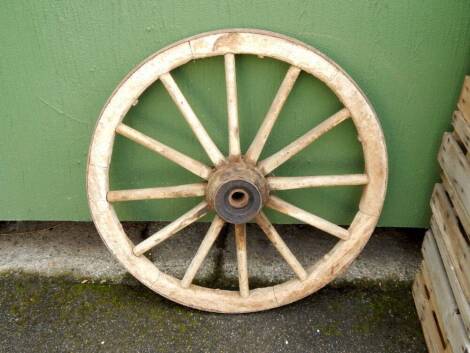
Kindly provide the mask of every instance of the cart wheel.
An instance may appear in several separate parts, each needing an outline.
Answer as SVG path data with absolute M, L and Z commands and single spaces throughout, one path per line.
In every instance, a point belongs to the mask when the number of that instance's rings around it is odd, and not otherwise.
M 231 29 L 202 34 L 176 43 L 152 55 L 128 75 L 116 89 L 104 107 L 94 133 L 89 154 L 87 178 L 87 193 L 93 221 L 108 248 L 129 272 L 150 289 L 178 303 L 202 310 L 229 313 L 253 312 L 278 307 L 298 300 L 316 291 L 331 281 L 353 261 L 367 242 L 378 220 L 385 196 L 387 180 L 387 156 L 382 130 L 373 109 L 365 96 L 350 77 L 330 59 L 313 48 L 293 39 L 275 33 L 248 29 Z M 212 140 L 186 100 L 169 72 L 191 60 L 224 55 L 227 96 L 229 155 L 225 157 Z M 301 71 L 311 74 L 325 83 L 337 96 L 345 107 L 266 159 L 259 161 L 259 157 L 284 103 Z M 290 66 L 257 134 L 245 154 L 240 151 L 235 64 L 235 55 L 252 54 L 287 62 Z M 162 82 L 212 162 L 213 166 L 206 165 L 124 124 L 123 118 L 142 93 L 158 79 Z M 269 174 L 331 129 L 351 117 L 363 149 L 365 168 L 364 174 L 295 177 L 276 177 Z M 202 183 L 144 189 L 109 191 L 108 175 L 115 133 L 125 137 L 172 161 L 203 179 Z M 112 206 L 114 202 L 133 200 L 174 198 L 181 197 L 202 197 L 199 204 L 142 242 L 134 245 L 127 236 Z M 275 195 L 277 190 L 332 186 L 361 185 L 363 190 L 358 210 L 349 228 L 343 228 L 283 200 Z M 183 278 L 179 279 L 162 272 L 145 256 L 146 252 L 209 212 L 216 213 L 209 228 Z M 340 239 L 331 250 L 310 267 L 303 267 L 289 249 L 262 210 L 266 206 L 328 233 Z M 288 281 L 271 287 L 250 289 L 246 242 L 246 223 L 252 220 L 256 222 L 296 275 Z M 194 278 L 225 222 L 234 224 L 239 278 L 239 291 L 234 291 L 208 288 L 192 284 Z

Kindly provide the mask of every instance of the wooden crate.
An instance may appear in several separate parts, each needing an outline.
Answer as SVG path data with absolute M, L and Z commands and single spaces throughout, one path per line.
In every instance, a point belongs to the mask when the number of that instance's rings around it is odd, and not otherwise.
M 462 316 L 462 320 L 468 335 L 470 335 L 470 271 L 469 267 L 470 249 L 464 234 L 459 226 L 457 217 L 450 201 L 442 185 L 436 184 L 431 200 L 431 206 L 432 210 L 431 227 L 435 239 L 439 249 L 440 256 L 444 265 L 451 288 L 456 301 Z
M 440 149 L 438 157 L 439 162 L 443 170 L 442 177 L 444 186 L 451 199 L 459 220 L 464 228 L 466 235 L 470 238 L 470 76 L 466 76 L 458 104 L 458 108 L 453 115 L 452 124 L 454 128 L 454 132 L 444 134 L 443 142 Z
M 470 162 L 463 153 L 462 149 L 451 133 L 445 133 L 443 139 L 441 147 L 438 155 L 438 159 L 442 169 L 442 181 L 446 190 L 449 195 L 456 212 L 465 230 L 467 237 L 470 233 Z
M 469 156 L 470 146 L 470 117 L 466 117 L 461 111 L 458 110 L 454 112 L 453 117 L 452 124 L 454 128 L 454 136 L 455 140 L 461 142 L 465 150 L 465 154 L 468 160 L 470 160 L 470 154 Z
M 423 245 L 423 252 L 424 260 L 419 273 L 413 286 L 413 294 L 424 333 L 429 352 L 441 352 L 464 353 L 470 352 L 470 344 L 469 337 L 464 327 L 460 311 L 454 298 L 444 265 L 441 259 L 440 253 L 433 234 L 430 230 L 426 235 Z
M 470 77 L 467 77 L 458 102 L 458 110 L 454 112 L 452 123 L 455 130 L 451 133 L 445 133 L 437 159 L 442 169 L 442 183 L 436 184 L 431 199 L 431 229 L 426 235 L 423 245 L 423 263 L 413 285 L 413 294 L 429 352 L 470 353 Z
M 438 318 L 434 305 L 435 300 L 434 293 L 432 299 L 431 297 L 432 290 L 425 279 L 425 274 L 426 270 L 423 263 L 420 270 L 417 274 L 413 286 L 412 291 L 418 314 L 423 330 L 424 337 L 429 351 L 431 353 L 452 352 L 446 336 L 444 336 L 440 320 Z
M 468 119 L 470 119 L 470 76 L 466 76 L 464 80 L 464 82 L 462 90 L 457 104 L 458 108 L 467 118 Z

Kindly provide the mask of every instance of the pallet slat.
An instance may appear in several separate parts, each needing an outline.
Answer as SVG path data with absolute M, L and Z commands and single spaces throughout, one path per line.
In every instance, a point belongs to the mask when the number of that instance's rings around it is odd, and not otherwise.
M 467 120 L 461 111 L 454 111 L 453 117 L 452 124 L 454 128 L 454 136 L 465 146 L 467 159 L 470 158 L 469 152 L 470 150 L 470 116 Z
M 470 342 L 469 337 L 466 332 L 455 300 L 445 270 L 444 266 L 440 257 L 438 248 L 433 235 L 431 231 L 427 231 L 422 250 L 424 258 L 423 276 L 429 287 L 432 288 L 432 292 L 435 299 L 433 303 L 438 319 L 441 320 L 441 328 L 445 337 L 447 338 L 453 353 L 470 351 Z
M 457 105 L 459 109 L 466 117 L 470 122 L 470 76 L 466 76 L 464 80 L 463 86 Z
M 470 270 L 469 266 L 470 252 L 470 247 L 464 235 L 459 227 L 457 218 L 451 203 L 446 194 L 445 190 L 441 184 L 436 184 L 431 199 L 431 207 L 433 214 L 431 221 L 431 227 L 437 241 L 443 243 L 444 247 L 439 246 L 441 253 L 448 255 L 453 270 L 458 278 L 461 287 L 467 302 L 470 300 Z
M 453 266 L 450 260 L 451 258 L 447 252 L 446 254 L 447 249 L 445 244 L 440 237 L 441 237 L 440 231 L 437 227 L 437 233 L 435 233 L 435 239 L 434 239 L 437 244 L 446 273 L 449 284 L 461 318 L 463 326 L 467 334 L 470 338 L 470 305 L 468 301 L 465 297 L 464 293 L 461 287 Z
M 422 265 L 420 270 L 417 274 L 412 288 L 412 292 L 416 306 L 419 319 L 423 328 L 423 333 L 429 353 L 434 353 L 451 352 L 446 340 L 443 336 L 436 314 L 431 302 L 431 291 L 428 287 L 423 277 Z
M 441 147 L 439 151 L 438 160 L 443 171 L 442 176 L 443 183 L 451 199 L 458 216 L 465 230 L 467 237 L 470 237 L 470 167 L 470 163 L 463 154 L 458 144 L 450 133 L 445 133 Z

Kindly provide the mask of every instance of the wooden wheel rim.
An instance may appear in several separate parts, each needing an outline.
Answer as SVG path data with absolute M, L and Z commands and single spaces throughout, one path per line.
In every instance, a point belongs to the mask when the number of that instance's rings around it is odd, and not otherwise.
M 87 170 L 87 192 L 92 218 L 103 240 L 110 251 L 132 275 L 149 288 L 163 296 L 184 305 L 203 310 L 228 313 L 253 312 L 277 307 L 299 300 L 323 287 L 338 275 L 357 257 L 372 233 L 380 215 L 387 187 L 387 154 L 381 127 L 373 109 L 365 96 L 355 83 L 338 65 L 315 49 L 294 39 L 270 32 L 248 29 L 230 29 L 201 34 L 178 42 L 159 51 L 145 60 L 124 79 L 113 93 L 104 107 L 96 126 L 90 147 Z M 187 288 L 182 288 L 180 280 L 162 272 L 145 256 L 136 256 L 133 251 L 134 246 L 127 236 L 112 206 L 107 199 L 109 188 L 109 169 L 116 130 L 129 110 L 143 92 L 153 83 L 163 75 L 191 60 L 226 54 L 251 54 L 270 57 L 286 62 L 318 78 L 330 88 L 349 111 L 363 148 L 365 167 L 368 182 L 364 187 L 358 211 L 348 230 L 349 238 L 338 242 L 326 255 L 306 270 L 306 278 L 302 280 L 295 278 L 278 285 L 250 290 L 248 296 L 242 296 L 236 291 L 214 289 L 191 285 Z

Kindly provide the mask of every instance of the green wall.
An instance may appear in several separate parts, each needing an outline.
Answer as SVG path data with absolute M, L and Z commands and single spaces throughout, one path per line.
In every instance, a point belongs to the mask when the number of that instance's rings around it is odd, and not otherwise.
M 169 43 L 200 32 L 231 27 L 247 27 L 271 30 L 295 37 L 317 48 L 333 59 L 353 77 L 372 102 L 382 123 L 388 146 L 390 165 L 389 189 L 381 221 L 382 226 L 427 226 L 429 214 L 428 199 L 439 172 L 435 158 L 442 133 L 450 127 L 450 119 L 464 75 L 470 68 L 470 0 L 318 1 L 55 1 L 49 0 L 11 1 L 0 4 L 0 219 L 43 220 L 89 220 L 85 192 L 85 174 L 87 150 L 95 122 L 106 99 L 129 70 L 150 54 Z M 193 62 L 175 72 L 175 78 L 221 150 L 227 151 L 223 66 L 220 57 L 208 60 Z M 248 147 L 285 71 L 287 65 L 268 59 L 242 57 L 237 59 L 239 82 L 242 146 Z M 339 108 L 338 100 L 320 82 L 302 74 L 280 117 L 264 155 L 273 152 Z M 207 159 L 161 85 L 156 82 L 126 119 L 127 123 L 197 158 Z M 277 175 L 305 175 L 325 173 L 360 171 L 362 167 L 361 153 L 351 124 L 347 123 L 324 137 L 278 171 Z M 138 146 L 119 137 L 112 163 L 112 187 L 117 188 L 169 185 L 197 180 L 193 176 Z M 349 223 L 360 191 L 357 187 L 324 190 L 295 191 L 282 194 L 286 199 L 339 223 Z M 124 219 L 171 219 L 194 204 L 196 200 L 162 202 L 156 201 L 121 204 L 118 211 Z M 290 221 L 276 215 L 276 222 Z

